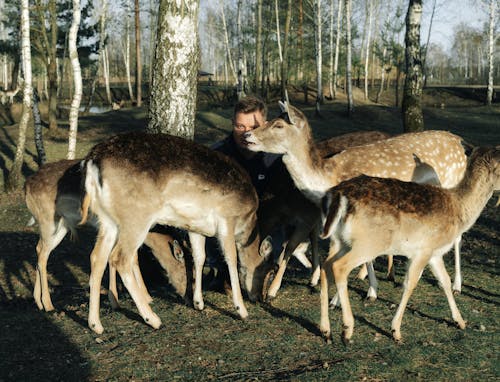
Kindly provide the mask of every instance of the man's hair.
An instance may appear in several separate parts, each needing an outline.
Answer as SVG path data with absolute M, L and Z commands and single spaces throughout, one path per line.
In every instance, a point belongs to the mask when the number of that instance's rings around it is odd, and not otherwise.
M 267 107 L 265 103 L 259 98 L 255 96 L 247 96 L 238 101 L 234 109 L 234 117 L 238 113 L 248 114 L 253 112 L 260 111 L 265 120 L 267 117 Z

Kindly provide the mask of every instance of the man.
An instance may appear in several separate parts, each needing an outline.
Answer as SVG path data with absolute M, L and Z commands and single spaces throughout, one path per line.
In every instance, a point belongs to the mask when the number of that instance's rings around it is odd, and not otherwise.
M 271 173 L 278 170 L 282 165 L 281 155 L 261 152 L 254 152 L 247 149 L 247 145 L 243 136 L 247 132 L 265 124 L 267 121 L 267 108 L 264 102 L 258 98 L 253 96 L 249 96 L 240 100 L 235 106 L 232 122 L 233 122 L 233 129 L 231 134 L 223 140 L 216 143 L 211 148 L 223 153 L 235 159 L 240 165 L 246 169 L 250 176 L 259 197 L 262 197 L 269 183 Z
M 243 137 L 245 133 L 265 124 L 267 121 L 267 107 L 262 100 L 254 96 L 248 96 L 238 101 L 235 107 L 232 121 L 233 125 L 232 132 L 224 139 L 214 144 L 211 148 L 224 154 L 236 160 L 248 173 L 260 199 L 267 193 L 272 178 L 272 174 L 281 171 L 286 171 L 285 167 L 281 159 L 282 155 L 260 152 L 255 152 L 248 150 L 246 141 Z M 226 268 L 223 264 L 222 256 L 218 248 L 217 242 L 213 239 L 208 239 L 206 247 L 207 258 L 206 265 L 212 268 L 216 267 L 218 270 L 216 279 L 210 284 L 209 289 L 221 289 L 223 281 L 228 279 L 226 272 Z M 284 238 L 281 228 L 273 233 L 273 256 L 279 255 Z M 269 236 L 266 240 L 272 240 Z

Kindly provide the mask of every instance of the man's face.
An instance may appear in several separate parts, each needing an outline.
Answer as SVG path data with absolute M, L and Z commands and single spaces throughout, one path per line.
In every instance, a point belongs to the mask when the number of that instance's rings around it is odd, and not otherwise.
M 244 113 L 240 112 L 235 115 L 233 122 L 233 136 L 235 141 L 240 148 L 246 149 L 247 145 L 243 137 L 245 133 L 265 124 L 264 117 L 260 111 L 254 111 L 256 112 Z

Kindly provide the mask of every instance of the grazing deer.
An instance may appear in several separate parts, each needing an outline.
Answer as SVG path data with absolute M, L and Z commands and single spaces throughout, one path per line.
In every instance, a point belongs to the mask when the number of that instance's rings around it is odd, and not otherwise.
M 81 220 L 80 209 L 80 185 L 81 181 L 80 160 L 63 160 L 43 165 L 38 172 L 28 178 L 25 184 L 25 198 L 27 207 L 39 225 L 39 240 L 36 247 L 37 259 L 36 276 L 34 290 L 34 298 L 37 305 L 40 310 L 50 311 L 55 310 L 50 295 L 47 274 L 47 263 L 52 250 L 56 248 L 69 231 L 75 237 L 77 224 Z M 170 282 L 179 295 L 185 296 L 186 290 L 186 273 L 182 247 L 172 236 L 153 232 L 147 234 L 145 242 L 159 262 L 166 271 Z M 113 270 L 110 268 L 110 282 L 109 295 L 112 305 L 116 307 L 118 298 Z M 89 223 L 97 228 L 98 224 L 95 219 L 89 219 Z
M 394 178 L 406 181 L 411 181 L 415 167 L 414 154 L 434 169 L 442 186 L 448 188 L 455 186 L 462 178 L 465 171 L 466 157 L 460 137 L 444 131 L 429 131 L 402 134 L 394 137 L 369 144 L 350 148 L 330 158 L 323 158 L 317 148 L 312 136 L 311 129 L 307 120 L 303 113 L 295 107 L 280 103 L 283 110 L 287 113 L 289 122 L 282 118 L 274 119 L 267 124 L 246 133 L 245 137 L 249 150 L 283 154 L 283 161 L 297 186 L 307 197 L 318 205 L 327 190 L 343 181 L 362 174 L 387 178 Z M 456 274 L 454 289 L 460 292 L 461 282 L 459 266 L 459 249 L 460 237 L 455 244 Z
M 234 304 L 241 318 L 245 319 L 248 315 L 241 292 L 237 266 L 237 253 L 239 261 L 242 286 L 252 301 L 262 297 L 263 285 L 270 266 L 266 255 L 260 256 L 256 213 L 258 205 L 257 195 L 249 177 L 243 169 L 228 157 L 188 140 L 164 134 L 131 133 L 116 136 L 97 145 L 89 152 L 84 163 L 84 182 L 86 194 L 83 205 L 83 221 L 89 208 L 98 218 L 100 223 L 97 241 L 91 256 L 89 327 L 97 333 L 104 331 L 99 316 L 99 292 L 102 275 L 108 259 L 116 268 L 145 322 L 157 329 L 161 324 L 160 318 L 151 310 L 143 291 L 137 284 L 133 266 L 137 250 L 145 239 L 149 229 L 156 223 L 182 228 L 188 231 L 193 257 L 195 285 L 193 296 L 194 308 L 201 310 L 204 306 L 201 286 L 203 265 L 205 260 L 205 236 L 214 236 L 219 239 L 229 271 Z
M 316 286 L 319 280 L 319 263 L 318 240 L 321 211 L 318 207 L 304 196 L 295 186 L 292 179 L 287 171 L 280 171 L 272 176 L 269 187 L 272 197 L 262 200 L 259 208 L 258 215 L 261 237 L 265 237 L 278 226 L 285 226 L 289 228 L 286 237 L 287 241 L 282 253 L 274 279 L 269 287 L 266 296 L 268 300 L 275 298 L 280 287 L 289 259 L 293 255 L 305 266 L 312 269 L 312 277 L 309 285 L 312 287 Z M 360 131 L 337 136 L 318 142 L 318 148 L 320 155 L 324 158 L 334 155 L 350 147 L 361 145 L 388 138 L 391 135 L 377 131 Z M 308 243 L 311 242 L 312 266 L 303 253 L 307 250 Z M 371 284 L 377 283 L 374 274 L 370 273 L 370 280 Z
M 500 146 L 496 148 L 478 148 L 471 154 L 464 178 L 455 188 L 447 189 L 390 179 L 368 177 L 363 175 L 344 182 L 328 191 L 322 201 L 324 225 L 321 238 L 330 238 L 330 249 L 321 271 L 321 316 L 320 329 L 325 338 L 330 339 L 330 324 L 328 316 L 328 284 L 334 280 L 341 301 L 343 325 L 343 339 L 348 342 L 352 336 L 354 323 L 347 290 L 348 275 L 354 267 L 374 259 L 381 254 L 396 254 L 406 256 L 409 260 L 402 298 L 392 322 L 392 333 L 396 342 L 401 340 L 400 326 L 405 308 L 425 266 L 429 264 L 432 272 L 445 292 L 454 320 L 461 329 L 465 329 L 465 323 L 455 303 L 450 280 L 443 261 L 443 255 L 449 251 L 455 241 L 474 224 L 494 191 L 500 190 Z

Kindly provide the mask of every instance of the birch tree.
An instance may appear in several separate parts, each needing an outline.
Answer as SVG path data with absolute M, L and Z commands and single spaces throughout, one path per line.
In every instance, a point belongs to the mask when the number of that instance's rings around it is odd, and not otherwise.
M 493 87 L 494 65 L 494 57 L 495 35 L 495 24 L 497 12 L 496 8 L 497 0 L 490 0 L 489 14 L 488 53 L 488 66 L 489 64 L 488 75 L 487 97 L 486 101 L 487 105 L 491 106 L 492 102 L 493 94 Z
M 339 56 L 340 48 L 339 50 L 340 44 L 341 29 L 342 21 L 342 4 L 344 0 L 338 0 L 337 21 L 336 33 L 335 54 L 333 70 L 333 99 L 337 98 L 336 97 L 337 84 L 338 68 Z
M 316 103 L 316 115 L 320 115 L 320 106 L 324 101 L 323 91 L 322 74 L 322 34 L 321 11 L 321 0 L 315 0 L 315 47 L 316 69 L 317 94 Z
M 367 31 L 366 48 L 364 70 L 364 99 L 367 100 L 368 98 L 368 75 L 369 67 L 370 49 L 371 33 L 372 29 L 373 9 L 373 0 L 367 0 L 368 2 L 367 6 L 368 10 L 367 18 L 368 18 L 367 28 L 369 29 Z
M 136 68 L 135 72 L 136 78 L 136 94 L 137 106 L 140 107 L 142 106 L 142 72 L 141 49 L 141 38 L 140 19 L 140 15 L 139 0 L 135 0 L 135 36 L 136 58 Z
M 233 84 L 237 82 L 237 78 L 233 60 L 232 57 L 229 41 L 229 39 L 226 21 L 225 15 L 224 8 L 223 0 L 220 0 L 220 5 L 222 21 L 223 26 L 222 24 L 224 34 L 224 38 L 226 49 L 226 57 L 229 64 L 229 67 L 231 72 L 231 76 L 233 80 Z
M 348 115 L 351 116 L 354 111 L 354 104 L 352 88 L 352 54 L 351 31 L 351 0 L 345 0 L 346 29 L 346 80 L 347 102 Z
M 26 133 L 31 112 L 32 92 L 32 72 L 31 61 L 30 38 L 29 0 L 21 0 L 21 43 L 22 65 L 24 78 L 23 89 L 23 107 L 21 119 L 19 125 L 19 133 L 16 151 L 13 163 L 6 180 L 6 191 L 12 191 L 18 189 L 22 184 L 22 175 L 21 171 L 24 160 L 24 156 L 26 137 Z
M 261 94 L 262 89 L 259 85 L 262 72 L 262 6 L 263 8 L 262 0 L 257 0 L 257 10 L 256 8 L 257 16 L 256 14 L 257 21 L 256 40 L 255 53 L 255 71 L 254 86 L 254 90 L 257 94 Z
M 244 87 L 245 77 L 245 69 L 243 61 L 243 43 L 241 25 L 241 16 L 242 0 L 238 0 L 237 5 L 237 33 L 238 49 L 237 47 L 238 57 L 237 90 L 237 94 L 238 100 L 242 99 L 245 95 Z
M 181 2 L 174 2 L 167 0 L 161 0 L 159 9 L 158 34 L 156 48 L 150 99 L 148 132 L 155 133 L 161 132 L 179 136 L 190 139 L 194 138 L 194 127 L 197 91 L 197 76 L 199 60 L 198 33 L 198 0 L 185 0 Z
M 132 102 L 135 102 L 134 93 L 133 93 L 131 77 L 130 52 L 130 5 L 128 0 L 126 1 L 125 8 L 126 17 L 125 24 L 125 42 L 123 42 L 122 52 L 124 61 L 127 81 L 129 96 Z
M 77 38 L 81 15 L 80 6 L 80 0 L 73 0 L 73 18 L 69 33 L 68 39 L 69 55 L 73 74 L 74 92 L 69 115 L 69 127 L 68 150 L 67 159 L 74 159 L 75 157 L 77 134 L 79 109 L 82 96 L 82 78 L 80 65 L 77 48 Z
M 422 131 L 424 128 L 423 114 L 421 105 L 422 83 L 422 68 L 420 44 L 420 30 L 422 11 L 422 0 L 410 0 L 406 20 L 405 48 L 406 68 L 406 75 L 404 89 L 402 109 L 403 115 L 403 126 L 405 132 L 416 131 Z

